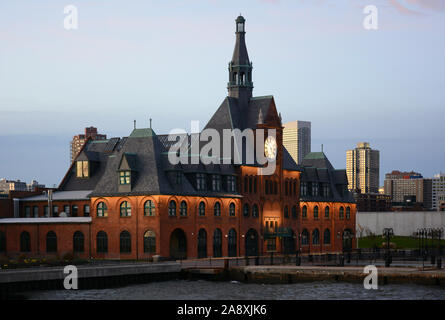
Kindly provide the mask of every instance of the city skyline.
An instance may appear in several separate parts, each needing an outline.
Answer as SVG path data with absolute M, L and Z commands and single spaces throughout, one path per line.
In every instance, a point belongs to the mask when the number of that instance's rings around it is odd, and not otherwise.
M 234 2 L 202 1 L 188 5 L 172 2 L 165 4 L 136 2 L 134 7 L 125 9 L 122 1 L 110 1 L 106 8 L 100 3 L 73 3 L 79 7 L 79 31 L 63 30 L 63 6 L 55 1 L 46 1 L 38 4 L 7 3 L 2 6 L 0 39 L 2 43 L 0 107 L 1 111 L 0 145 L 8 154 L 0 164 L 0 176 L 8 179 L 37 180 L 49 186 L 58 185 L 67 169 L 68 141 L 83 128 L 93 125 L 109 137 L 129 136 L 135 118 L 139 127 L 148 127 L 151 116 L 156 133 L 167 133 L 175 127 L 189 129 L 189 120 L 207 121 L 216 105 L 214 101 L 228 94 L 222 89 L 227 80 L 225 69 L 234 35 L 226 32 L 233 22 Z M 445 169 L 440 165 L 445 152 L 438 147 L 443 141 L 440 128 L 445 97 L 440 87 L 445 49 L 439 41 L 445 31 L 442 7 L 431 10 L 413 5 L 409 10 L 418 10 L 421 14 L 410 14 L 384 0 L 374 2 L 379 10 L 380 30 L 368 31 L 362 28 L 364 0 L 351 5 L 351 1 L 321 1 L 317 4 L 301 1 L 290 4 L 280 1 L 252 1 L 236 5 L 248 21 L 248 46 L 253 49 L 254 95 L 273 94 L 282 113 L 283 123 L 304 118 L 312 123 L 312 152 L 323 149 L 335 167 L 346 168 L 345 152 L 359 141 L 368 141 L 381 152 L 380 186 L 384 174 L 395 169 L 417 171 L 427 178 Z M 174 72 L 164 73 L 161 66 L 167 63 Z M 266 37 L 270 43 L 268 50 L 261 44 Z M 412 130 L 413 125 L 421 127 L 420 131 Z M 200 68 L 195 67 L 194 61 L 199 60 Z M 39 7 L 39 15 L 31 14 Z M 178 109 L 181 104 L 189 108 Z

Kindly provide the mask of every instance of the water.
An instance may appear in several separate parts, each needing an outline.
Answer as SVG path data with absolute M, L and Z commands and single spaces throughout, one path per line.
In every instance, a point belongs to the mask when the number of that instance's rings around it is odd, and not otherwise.
M 62 300 L 66 299 L 83 300 L 173 300 L 179 299 L 188 300 L 230 300 L 234 299 L 245 300 L 289 300 L 312 299 L 358 299 L 362 300 L 375 299 L 418 299 L 445 300 L 445 291 L 444 287 L 432 286 L 410 285 L 406 284 L 400 285 L 396 284 L 382 285 L 376 290 L 365 290 L 362 284 L 325 281 L 307 283 L 285 284 L 247 284 L 234 281 L 228 282 L 215 282 L 200 280 L 196 281 L 174 280 L 175 281 L 155 282 L 116 288 L 84 290 L 59 290 L 26 292 L 20 295 L 24 299 Z

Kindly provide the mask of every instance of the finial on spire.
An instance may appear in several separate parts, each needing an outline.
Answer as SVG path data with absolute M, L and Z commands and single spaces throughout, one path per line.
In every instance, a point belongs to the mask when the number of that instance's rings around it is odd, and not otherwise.
M 323 144 L 321 144 L 321 151 L 323 154 Z
M 134 120 L 134 129 L 136 129 L 136 120 Z
M 150 118 L 150 129 L 152 129 L 152 118 Z

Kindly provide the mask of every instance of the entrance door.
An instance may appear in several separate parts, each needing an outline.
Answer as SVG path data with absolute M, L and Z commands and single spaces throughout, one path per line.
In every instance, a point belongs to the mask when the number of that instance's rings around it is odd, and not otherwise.
M 256 230 L 254 229 L 250 229 L 246 234 L 245 240 L 246 256 L 257 256 L 258 254 L 258 234 Z
M 176 259 L 186 259 L 187 257 L 187 243 L 186 236 L 183 230 L 179 229 L 177 229 L 172 232 L 170 239 L 170 254 L 171 258 Z

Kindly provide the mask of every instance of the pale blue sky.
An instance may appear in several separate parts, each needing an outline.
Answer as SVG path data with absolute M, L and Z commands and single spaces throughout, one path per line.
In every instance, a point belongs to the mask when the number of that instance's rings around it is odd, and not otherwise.
M 166 133 L 173 128 L 189 129 L 190 120 L 200 120 L 203 127 L 226 95 L 227 65 L 231 57 L 235 39 L 234 20 L 240 12 L 246 19 L 246 42 L 253 65 L 254 95 L 273 95 L 284 121 L 307 120 L 312 122 L 312 151 L 319 151 L 321 145 L 335 167 L 345 168 L 345 153 L 359 141 L 367 141 L 381 153 L 381 186 L 384 174 L 394 169 L 419 171 L 426 177 L 445 169 L 444 127 L 445 109 L 444 77 L 445 73 L 445 0 L 277 0 L 225 1 L 209 0 L 172 1 L 101 1 L 97 0 L 69 1 L 0 1 L 0 177 L 25 180 L 35 179 L 46 184 L 58 184 L 69 166 L 69 142 L 72 136 L 83 132 L 84 127 L 92 125 L 110 137 L 129 135 L 135 118 L 139 127 L 146 127 L 151 116 L 156 133 Z M 379 31 L 368 31 L 363 28 L 363 7 L 373 3 L 379 10 Z M 77 6 L 79 13 L 79 29 L 68 31 L 63 28 L 63 7 L 69 4 Z

